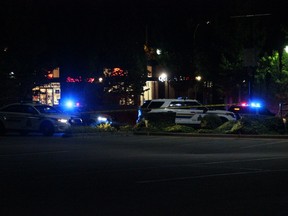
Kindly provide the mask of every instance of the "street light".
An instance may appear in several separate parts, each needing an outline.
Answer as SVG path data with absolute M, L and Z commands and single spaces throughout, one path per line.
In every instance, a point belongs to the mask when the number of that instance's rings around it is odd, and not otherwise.
M 162 50 L 160 49 L 156 49 L 156 53 L 157 55 L 161 55 L 162 54 Z
M 286 45 L 286 47 L 284 49 L 287 54 L 288 54 L 288 45 Z
M 199 74 L 198 76 L 195 77 L 195 81 L 196 80 L 200 82 L 202 78 Z
M 166 73 L 164 71 L 163 74 L 162 72 L 158 78 L 159 81 L 164 82 L 168 80 L 168 77 Z
M 197 95 L 200 81 L 202 80 L 202 77 L 199 75 L 195 77 L 195 79 L 197 82 L 195 85 L 195 98 L 197 101 Z

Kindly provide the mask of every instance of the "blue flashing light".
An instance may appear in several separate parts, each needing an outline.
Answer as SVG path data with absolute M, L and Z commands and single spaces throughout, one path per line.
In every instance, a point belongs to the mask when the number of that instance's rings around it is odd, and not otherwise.
M 262 108 L 262 103 L 257 101 L 254 101 L 249 103 L 243 102 L 242 101 L 241 106 L 244 107 L 258 108 Z
M 73 108 L 74 106 L 74 102 L 72 100 L 68 100 L 68 102 L 67 100 L 65 104 L 67 108 Z
M 258 102 L 252 102 L 251 105 L 252 108 L 261 108 L 261 104 Z

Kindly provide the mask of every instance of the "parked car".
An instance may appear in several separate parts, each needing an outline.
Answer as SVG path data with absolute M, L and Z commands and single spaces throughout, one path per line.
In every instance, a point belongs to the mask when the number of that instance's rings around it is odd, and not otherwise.
M 82 119 L 76 116 L 66 114 L 55 108 L 51 106 L 42 104 L 34 103 L 13 103 L 0 108 L 0 134 L 5 134 L 6 131 L 17 131 L 24 135 L 32 131 L 36 132 L 40 132 L 47 136 L 51 136 L 57 132 L 63 132 L 73 125 L 82 125 Z
M 253 104 L 255 103 L 248 104 L 244 103 L 239 105 L 234 105 L 230 106 L 228 110 L 235 113 L 236 116 L 238 120 L 239 119 L 245 116 L 275 116 L 276 114 L 272 112 L 266 107 L 260 104 L 261 103 Z
M 175 123 L 180 124 L 201 125 L 201 119 L 206 115 L 210 114 L 214 114 L 220 117 L 220 119 L 224 122 L 232 120 L 236 120 L 236 117 L 234 113 L 229 111 L 224 110 L 210 109 L 203 105 L 199 101 L 192 99 L 155 99 L 151 100 L 148 100 L 144 102 L 142 106 L 139 107 L 138 112 L 138 117 L 137 121 L 138 123 L 145 120 L 145 115 L 149 113 L 176 112 Z
M 111 125 L 114 123 L 111 116 L 108 114 L 100 112 L 98 112 L 90 108 L 83 106 L 59 106 L 59 109 L 63 111 L 65 113 L 71 114 L 75 116 L 77 116 L 82 119 L 83 123 L 82 125 L 85 126 L 90 126 L 94 127 L 98 125 L 104 124 L 108 124 Z
M 110 115 L 101 113 L 81 113 L 80 117 L 81 116 L 82 117 L 84 125 L 91 126 L 95 126 L 103 124 L 107 124 L 111 125 L 113 124 L 112 117 Z

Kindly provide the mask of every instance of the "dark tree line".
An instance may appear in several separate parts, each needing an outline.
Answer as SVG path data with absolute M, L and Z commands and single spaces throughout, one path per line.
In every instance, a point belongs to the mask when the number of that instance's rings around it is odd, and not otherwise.
M 213 82 L 213 94 L 214 102 L 236 100 L 240 93 L 247 96 L 252 89 L 256 96 L 259 89 L 258 84 L 265 80 L 269 80 L 272 75 L 260 76 L 260 59 L 265 56 L 271 56 L 275 49 L 281 56 L 287 33 L 287 24 L 284 11 L 278 11 L 282 3 L 263 3 L 259 5 L 257 1 L 219 1 L 217 7 L 210 3 L 201 8 L 184 1 L 177 6 L 173 5 L 153 4 L 150 0 L 140 8 L 130 3 L 129 7 L 108 8 L 104 5 L 94 4 L 79 5 L 60 2 L 55 4 L 50 1 L 37 1 L 29 0 L 20 4 L 16 1 L 9 1 L 2 3 L 0 11 L 1 26 L 3 30 L 0 36 L 0 100 L 12 97 L 24 98 L 28 95 L 33 85 L 45 82 L 45 75 L 49 69 L 60 67 L 63 77 L 70 75 L 80 75 L 84 77 L 97 77 L 102 75 L 104 67 L 121 67 L 129 71 L 129 76 L 123 78 L 125 82 L 124 90 L 121 94 L 128 94 L 136 99 L 143 91 L 142 87 L 146 79 L 146 58 L 143 46 L 147 41 L 149 46 L 162 49 L 162 54 L 156 58 L 157 64 L 169 71 L 172 77 L 187 76 L 194 77 L 200 73 L 204 80 Z M 245 17 L 245 15 L 266 14 L 270 15 Z M 109 85 L 114 85 L 114 81 L 110 79 Z M 262 4 L 269 4 L 265 9 Z

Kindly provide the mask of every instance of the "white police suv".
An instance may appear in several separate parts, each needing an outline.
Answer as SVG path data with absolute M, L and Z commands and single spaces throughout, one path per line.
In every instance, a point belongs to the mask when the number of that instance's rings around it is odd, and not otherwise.
M 51 106 L 42 104 L 26 103 L 13 103 L 0 108 L 0 135 L 4 135 L 6 131 L 17 131 L 24 135 L 30 132 L 40 132 L 47 136 L 51 136 L 57 132 L 63 132 L 73 125 L 82 125 L 82 119 L 76 116 L 69 115 L 62 112 Z
M 224 122 L 232 120 L 236 120 L 236 117 L 234 113 L 226 110 L 209 109 L 204 105 L 202 105 L 199 101 L 192 99 L 154 99 L 152 100 L 148 100 L 144 102 L 142 106 L 139 107 L 138 112 L 138 117 L 137 121 L 138 123 L 143 120 L 145 120 L 145 114 L 147 113 L 176 112 L 175 123 L 179 124 L 183 124 L 200 125 L 201 123 L 201 119 L 206 115 L 210 114 L 214 114 L 220 117 L 223 123 Z

